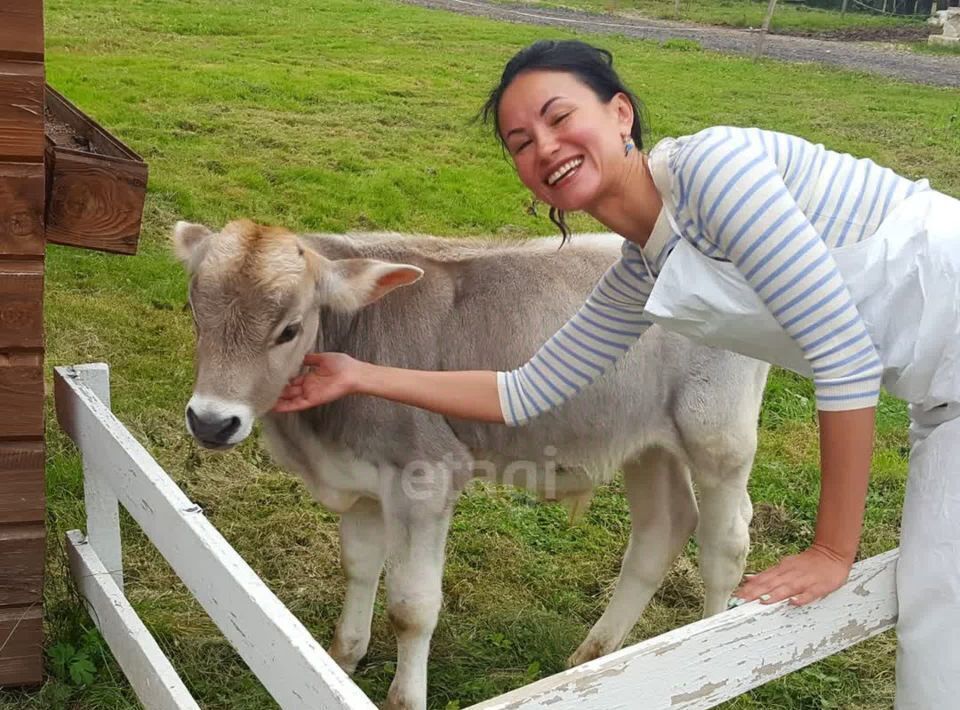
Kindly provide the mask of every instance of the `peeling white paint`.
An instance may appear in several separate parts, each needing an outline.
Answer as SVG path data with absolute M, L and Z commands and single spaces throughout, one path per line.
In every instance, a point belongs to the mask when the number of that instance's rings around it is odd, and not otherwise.
M 677 710 L 704 710 L 849 647 L 894 626 L 897 614 L 895 575 L 898 552 L 894 550 L 856 564 L 846 585 L 819 603 L 797 608 L 785 602 L 777 605 L 747 604 L 616 652 L 604 657 L 474 706 L 469 710 L 572 710 L 587 707 L 608 710 Z

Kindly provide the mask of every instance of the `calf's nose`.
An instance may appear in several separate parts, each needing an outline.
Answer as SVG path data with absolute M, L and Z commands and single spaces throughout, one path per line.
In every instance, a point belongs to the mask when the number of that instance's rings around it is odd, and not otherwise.
M 201 441 L 222 444 L 226 443 L 238 430 L 242 424 L 238 416 L 223 417 L 212 415 L 198 416 L 192 407 L 187 407 L 187 418 L 192 434 Z

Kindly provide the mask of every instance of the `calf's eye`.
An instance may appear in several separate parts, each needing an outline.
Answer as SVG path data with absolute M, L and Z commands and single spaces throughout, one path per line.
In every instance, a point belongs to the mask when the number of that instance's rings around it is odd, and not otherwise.
M 301 331 L 301 323 L 295 323 L 286 326 L 276 339 L 276 344 L 278 345 L 286 343 L 293 340 Z

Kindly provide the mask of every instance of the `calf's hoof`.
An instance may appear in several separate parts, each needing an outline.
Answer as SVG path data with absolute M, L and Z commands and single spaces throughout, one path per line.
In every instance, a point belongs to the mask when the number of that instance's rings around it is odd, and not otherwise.
M 417 697 L 411 694 L 391 688 L 384 706 L 384 710 L 426 710 L 426 701 L 425 697 Z
M 354 673 L 359 663 L 365 655 L 367 645 L 366 641 L 361 640 L 357 640 L 353 642 L 343 642 L 339 638 L 335 637 L 328 652 L 331 657 L 341 668 L 345 672 L 350 676 Z
M 581 644 L 578 648 L 567 660 L 567 667 L 571 668 L 596 659 L 617 650 L 617 646 L 609 642 L 588 637 Z
M 331 657 L 344 672 L 349 676 L 351 676 L 355 673 L 359 660 L 351 660 L 339 658 L 331 651 L 327 651 Z

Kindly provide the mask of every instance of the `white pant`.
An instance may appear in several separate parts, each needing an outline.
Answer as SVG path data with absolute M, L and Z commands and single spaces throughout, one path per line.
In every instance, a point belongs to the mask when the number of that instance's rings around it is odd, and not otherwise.
M 895 710 L 946 710 L 960 707 L 960 405 L 950 405 L 922 413 L 912 411 L 911 438 L 913 442 L 901 530 L 900 557 L 897 572 L 897 584 L 899 607 Z

